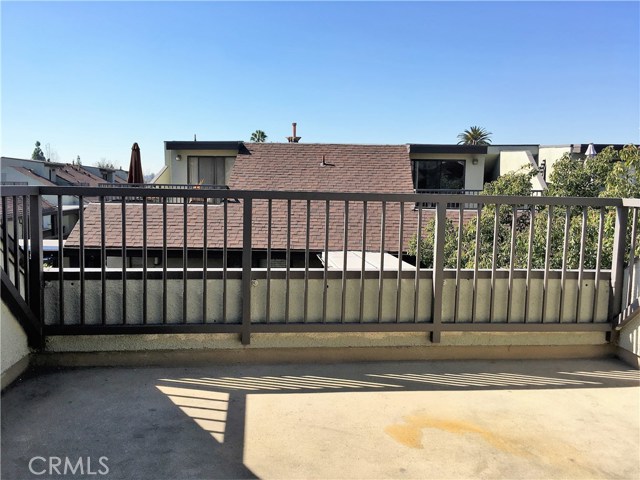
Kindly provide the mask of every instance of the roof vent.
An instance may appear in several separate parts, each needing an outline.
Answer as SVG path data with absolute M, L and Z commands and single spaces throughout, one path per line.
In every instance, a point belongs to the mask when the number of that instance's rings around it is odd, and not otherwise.
M 291 143 L 298 143 L 301 138 L 301 137 L 296 136 L 296 129 L 297 125 L 294 121 L 292 124 L 292 136 L 288 137 L 287 138 L 288 142 Z

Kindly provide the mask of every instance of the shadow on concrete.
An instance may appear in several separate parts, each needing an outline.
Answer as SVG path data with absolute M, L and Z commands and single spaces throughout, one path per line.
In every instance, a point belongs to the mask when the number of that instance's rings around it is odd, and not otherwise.
M 404 391 L 561 389 L 638 387 L 640 373 L 617 360 L 502 361 L 457 361 L 295 365 L 248 365 L 192 367 L 102 368 L 86 368 L 33 371 L 2 394 L 2 479 L 47 478 L 29 472 L 29 460 L 35 456 L 69 458 L 75 463 L 79 457 L 90 458 L 95 466 L 101 456 L 107 457 L 110 471 L 106 478 L 170 479 L 211 478 L 258 478 L 244 463 L 245 427 L 247 396 L 265 394 L 316 394 L 342 392 L 399 392 Z M 46 462 L 36 464 L 40 472 Z

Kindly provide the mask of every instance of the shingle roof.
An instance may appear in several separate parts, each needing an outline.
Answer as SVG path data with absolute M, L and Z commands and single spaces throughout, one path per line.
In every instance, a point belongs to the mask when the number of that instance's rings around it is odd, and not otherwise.
M 105 180 L 87 171 L 80 166 L 71 165 L 67 165 L 56 170 L 57 177 L 72 185 L 84 185 L 94 187 L 102 183 L 105 183 Z
M 409 193 L 413 192 L 410 157 L 406 145 L 360 145 L 326 144 L 272 143 L 245 143 L 248 154 L 240 152 L 237 157 L 228 183 L 231 189 L 256 190 L 324 191 L 331 192 L 366 192 Z M 327 165 L 321 166 L 323 154 Z
M 52 214 L 57 211 L 57 207 L 41 197 L 41 203 L 42 213 L 46 215 Z M 5 202 L 6 200 L 7 212 L 7 219 L 13 219 L 13 196 L 7 196 Z M 23 214 L 23 208 L 22 197 L 16 197 L 20 199 L 16 203 L 18 218 L 21 218 Z M 1 201 L 0 204 L 0 217 L 2 214 L 3 210 Z M 29 207 L 27 203 L 27 212 L 29 211 Z
M 405 193 L 413 193 L 410 158 L 405 145 L 274 144 L 267 143 L 246 144 L 246 152 L 237 156 L 229 182 L 230 189 L 249 190 Z M 148 219 L 147 238 L 148 248 L 162 248 L 163 229 L 167 231 L 167 248 L 182 248 L 184 244 L 183 204 L 171 204 L 167 206 L 167 224 L 163 225 L 161 204 L 149 203 L 147 210 Z M 122 204 L 107 203 L 105 207 L 105 248 L 119 248 L 122 244 Z M 268 235 L 268 204 L 266 200 L 253 200 L 252 248 L 266 250 Z M 325 201 L 311 201 L 309 248 L 316 251 L 324 250 L 325 232 Z M 272 249 L 285 249 L 287 245 L 287 200 L 273 200 L 272 213 Z M 306 201 L 292 201 L 290 244 L 292 249 L 300 250 L 306 248 Z M 191 203 L 187 208 L 187 246 L 202 249 L 204 228 L 203 221 L 204 205 Z M 143 242 L 142 227 L 142 205 L 129 203 L 126 207 L 126 245 L 130 248 L 141 247 Z M 223 205 L 207 205 L 207 248 L 223 248 Z M 332 201 L 330 205 L 329 236 L 329 250 L 343 250 L 344 202 Z M 98 249 L 101 245 L 101 217 L 99 204 L 90 204 L 85 211 L 85 247 Z M 362 249 L 363 202 L 350 202 L 349 207 L 348 250 Z M 373 202 L 367 205 L 367 251 L 380 250 L 381 203 Z M 242 248 L 242 223 L 243 207 L 241 203 L 228 203 L 228 248 Z M 389 203 L 386 210 L 385 251 L 397 251 L 399 242 L 400 206 Z M 417 231 L 417 214 L 412 203 L 405 203 L 403 249 L 407 248 L 410 239 Z M 76 225 L 65 245 L 71 247 L 79 245 L 79 233 Z M 435 212 L 424 209 L 423 221 L 433 216 Z M 451 211 L 450 216 L 457 218 L 457 211 Z M 326 165 L 322 166 L 323 154 Z
M 162 204 L 147 204 L 147 248 L 162 248 L 163 229 L 167 231 L 167 248 L 178 249 L 184 246 L 183 204 L 171 204 L 167 205 L 167 224 L 163 225 Z M 122 244 L 122 207 L 120 203 L 106 203 L 105 208 L 105 248 L 120 248 Z M 253 249 L 266 249 L 268 241 L 268 205 L 266 200 L 253 200 L 252 245 Z M 287 200 L 272 200 L 272 235 L 271 248 L 276 249 L 285 249 L 287 245 Z M 325 233 L 325 201 L 312 201 L 310 209 L 309 248 L 318 251 L 324 249 Z M 290 244 L 292 249 L 300 250 L 306 247 L 306 202 L 294 200 L 292 204 Z M 142 204 L 126 204 L 126 245 L 130 248 L 142 247 L 143 241 L 142 218 Z M 203 248 L 204 206 L 192 204 L 187 206 L 187 245 L 191 248 Z M 223 205 L 207 205 L 207 248 L 217 249 L 223 247 Z M 95 203 L 86 206 L 84 229 L 86 248 L 101 248 L 101 220 L 100 205 Z M 329 250 L 343 250 L 344 212 L 344 202 L 332 201 L 330 205 L 329 232 Z M 242 249 L 243 223 L 243 203 L 229 203 L 228 208 L 228 229 L 227 248 Z M 348 250 L 358 250 L 362 248 L 363 202 L 349 202 Z M 385 224 L 385 251 L 397 251 L 399 242 L 400 206 L 396 203 L 391 203 L 387 205 Z M 367 238 L 366 247 L 368 251 L 380 250 L 381 204 L 377 202 L 367 205 Z M 407 248 L 410 238 L 416 234 L 418 216 L 411 203 L 404 203 L 404 216 L 403 249 Z M 71 247 L 79 245 L 79 229 L 77 224 L 64 245 Z M 423 209 L 423 223 L 434 216 L 434 210 Z M 459 210 L 450 210 L 447 215 L 456 221 Z M 473 217 L 473 211 L 466 214 Z

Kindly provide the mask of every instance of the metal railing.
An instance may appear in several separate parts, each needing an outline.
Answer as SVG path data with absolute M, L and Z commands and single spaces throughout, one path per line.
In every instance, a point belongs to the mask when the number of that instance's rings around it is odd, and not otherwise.
M 179 191 L 186 190 L 229 190 L 228 185 L 202 184 L 134 184 L 126 183 L 120 184 L 106 183 L 102 183 L 97 186 L 104 188 L 138 188 L 170 190 L 175 190 Z M 146 197 L 146 201 L 158 203 L 163 201 L 163 198 L 166 198 L 168 203 L 184 203 L 185 199 L 179 196 L 174 197 Z M 207 197 L 207 203 L 214 204 L 220 204 L 224 199 L 217 197 Z M 117 201 L 119 196 L 107 197 L 107 201 Z M 198 201 L 203 201 L 203 199 L 190 199 L 191 202 Z M 226 201 L 232 201 L 237 202 L 237 199 L 226 199 Z M 132 200 L 137 196 L 128 196 Z M 141 201 L 143 197 L 137 197 Z
M 252 332 L 385 331 L 428 331 L 435 343 L 445 331 L 609 331 L 633 310 L 632 292 L 637 288 L 637 275 L 631 268 L 625 285 L 625 268 L 636 260 L 638 200 L 586 198 L 478 196 L 474 208 L 467 208 L 465 195 L 244 191 L 223 189 L 129 188 L 113 185 L 97 188 L 63 187 L 8 187 L 2 189 L 2 267 L 41 323 L 44 335 L 126 333 L 235 332 L 248 344 Z M 57 217 L 61 223 L 64 196 L 99 199 L 80 210 L 78 222 L 67 241 L 58 235 L 56 257 L 45 265 L 40 196 L 57 196 Z M 233 199 L 238 203 L 207 204 L 212 198 Z M 14 223 L 7 214 L 7 203 L 13 210 Z M 180 204 L 170 204 L 171 198 L 181 198 Z M 435 209 L 421 207 L 431 202 Z

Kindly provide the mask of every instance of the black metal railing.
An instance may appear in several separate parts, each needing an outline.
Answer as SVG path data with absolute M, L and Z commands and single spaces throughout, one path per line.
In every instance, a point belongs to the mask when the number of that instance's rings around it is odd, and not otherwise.
M 228 185 L 202 184 L 134 184 L 126 183 L 122 184 L 102 183 L 97 186 L 104 188 L 138 188 L 172 190 L 180 191 L 185 190 L 205 190 L 210 191 L 225 190 L 229 190 Z M 158 203 L 164 201 L 165 198 L 168 203 L 184 203 L 185 199 L 179 196 L 175 197 L 146 197 L 147 202 Z M 237 199 L 225 199 L 217 197 L 211 197 L 207 196 L 207 203 L 212 204 L 219 204 L 223 201 L 233 201 L 237 203 Z M 132 201 L 137 200 L 141 201 L 143 198 L 132 195 L 127 197 Z M 117 201 L 119 196 L 107 197 L 107 201 Z M 190 202 L 204 201 L 202 199 L 189 199 Z
M 637 200 L 583 198 L 475 196 L 471 209 L 464 194 L 401 194 L 245 191 L 221 189 L 108 186 L 98 188 L 62 187 L 8 187 L 2 189 L 2 267 L 41 323 L 45 335 L 154 332 L 238 332 L 247 344 L 252 332 L 377 331 L 425 331 L 436 343 L 444 331 L 608 331 L 630 314 L 637 291 Z M 61 225 L 64 196 L 98 199 L 80 210 L 78 222 L 66 241 L 60 233 L 55 244 L 56 258 L 44 264 L 41 195 L 57 197 L 57 217 Z M 210 206 L 210 198 L 236 201 Z

